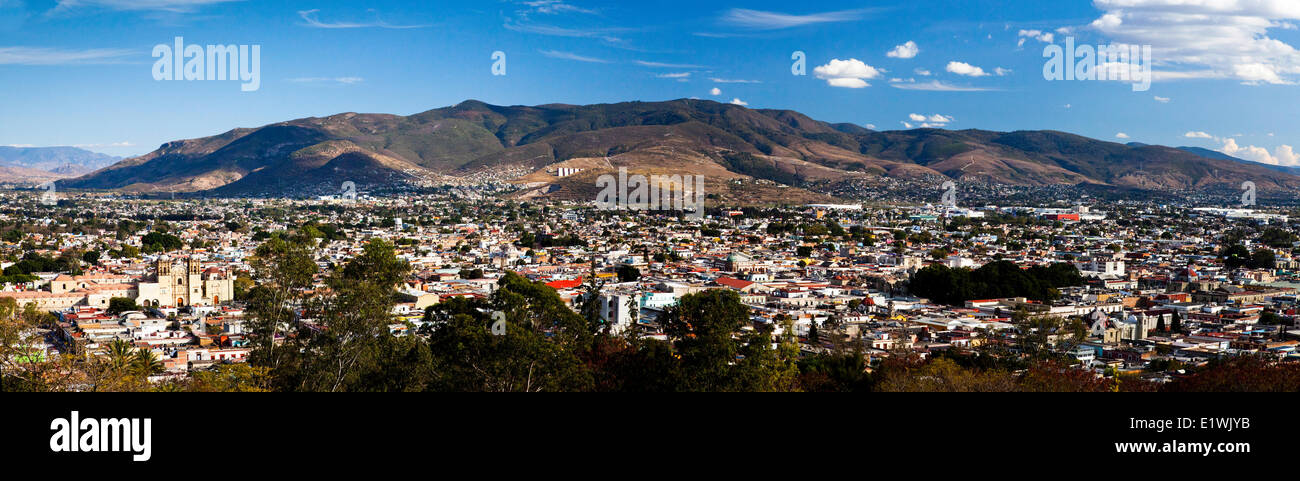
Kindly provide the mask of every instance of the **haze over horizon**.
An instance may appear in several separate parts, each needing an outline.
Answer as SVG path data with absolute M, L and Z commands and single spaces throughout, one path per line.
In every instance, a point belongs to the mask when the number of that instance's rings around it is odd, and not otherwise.
M 1291 24 L 1300 18 L 1300 5 L 1284 0 L 1188 0 L 1176 14 L 1163 11 L 1169 0 L 1099 0 L 1050 3 L 1010 0 L 979 5 L 953 0 L 911 3 L 828 1 L 806 9 L 775 1 L 713 3 L 672 1 L 651 5 L 559 0 L 476 2 L 377 2 L 365 8 L 338 1 L 122 0 L 0 0 L 0 129 L 0 145 L 71 146 L 118 156 L 141 155 L 168 141 L 213 135 L 234 128 L 347 112 L 410 114 L 474 99 L 497 105 L 583 104 L 699 98 L 763 108 L 795 110 L 826 122 L 848 122 L 883 131 L 927 127 L 999 130 L 1060 130 L 1105 140 L 1207 148 L 1250 160 L 1282 165 L 1300 165 L 1292 146 L 1300 143 L 1293 113 L 1277 106 L 1296 105 L 1300 63 L 1300 33 Z M 1081 44 L 1131 43 L 1153 45 L 1157 75 L 1149 91 L 1135 92 L 1123 82 L 1045 81 L 1043 48 L 1071 36 Z M 232 81 L 155 81 L 151 76 L 154 45 L 170 45 L 179 36 L 188 44 L 260 45 L 261 88 L 247 93 Z M 806 53 L 806 76 L 791 75 L 793 51 Z M 506 76 L 491 75 L 496 50 L 506 53 Z

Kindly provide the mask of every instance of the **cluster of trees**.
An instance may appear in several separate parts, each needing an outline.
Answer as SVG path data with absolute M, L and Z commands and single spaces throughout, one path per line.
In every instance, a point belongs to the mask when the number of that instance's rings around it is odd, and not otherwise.
M 55 257 L 44 256 L 33 252 L 28 252 L 19 261 L 3 270 L 3 276 L 0 276 L 0 283 L 15 283 L 30 282 L 38 279 L 31 273 L 40 272 L 67 272 L 75 275 L 81 273 L 80 260 L 76 256 L 66 255 Z
M 175 251 L 184 247 L 183 241 L 178 237 L 171 234 L 155 231 L 142 236 L 141 243 L 144 253 L 158 253 Z
M 1275 267 L 1276 263 L 1275 254 L 1272 250 L 1265 248 L 1261 248 L 1251 252 L 1245 247 L 1239 244 L 1234 244 L 1224 249 L 1219 256 L 1221 260 L 1228 269 L 1235 269 L 1245 267 L 1256 269 L 1270 269 Z
M 1294 233 L 1285 229 L 1274 227 L 1269 227 L 1260 234 L 1259 242 L 1270 247 L 1277 248 L 1291 248 L 1300 238 Z
M 1084 281 L 1077 268 L 1070 263 L 1059 263 L 1048 266 L 1034 266 L 1024 270 L 1011 261 L 996 261 L 973 270 L 966 268 L 953 269 L 941 264 L 933 264 L 917 271 L 908 287 L 913 294 L 944 304 L 961 305 L 967 300 L 1015 297 L 1024 297 L 1039 301 L 1048 302 L 1060 298 L 1059 288 L 1082 285 Z
M 1218 359 L 1199 367 L 1186 366 L 1175 362 L 1160 363 L 1159 369 L 1184 369 L 1186 374 L 1177 375 L 1169 383 L 1159 383 L 1142 379 L 1139 374 L 1108 372 L 1102 377 L 1089 370 L 1078 369 L 1056 359 L 1045 359 L 1027 362 L 1014 360 L 1006 361 L 995 360 L 992 356 L 961 353 L 943 353 L 925 362 L 914 356 L 895 356 L 884 360 L 868 378 L 855 384 L 840 384 L 831 386 L 864 388 L 879 392 L 1295 392 L 1300 391 L 1300 363 L 1272 361 L 1261 357 L 1246 356 Z
M 537 235 L 531 232 L 525 231 L 515 243 L 517 245 L 521 247 L 528 248 L 541 247 L 539 248 L 562 247 L 587 247 L 587 242 L 576 235 L 569 235 L 565 236 L 561 235 L 547 234 Z

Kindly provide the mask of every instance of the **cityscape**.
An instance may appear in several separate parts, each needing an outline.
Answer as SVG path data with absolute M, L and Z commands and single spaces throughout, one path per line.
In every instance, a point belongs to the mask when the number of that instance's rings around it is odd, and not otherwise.
M 1293 0 L 831 1 L 799 6 L 777 1 L 628 3 L 572 0 L 502 0 L 493 2 L 149 0 L 0 0 L 0 392 L 431 392 L 1295 392 L 1300 388 L 1300 160 L 1294 112 L 1300 80 L 1300 9 Z M 119 426 L 109 417 L 70 409 L 51 421 L 50 453 L 108 450 L 76 435 L 81 426 Z M 1132 432 L 1169 426 L 1159 420 L 1123 423 Z
M 587 202 L 529 202 L 494 196 L 491 188 L 456 187 L 417 192 L 294 199 L 147 199 L 116 194 L 71 194 L 47 207 L 34 192 L 3 193 L 4 271 L 6 390 L 618 391 L 749 390 L 864 391 L 1166 391 L 1291 389 L 1297 344 L 1296 315 L 1300 240 L 1295 234 L 1296 208 L 1207 208 L 1149 202 L 1113 203 L 1039 198 L 1037 204 L 954 207 L 937 204 L 877 203 L 710 207 L 698 220 L 684 211 L 602 210 Z

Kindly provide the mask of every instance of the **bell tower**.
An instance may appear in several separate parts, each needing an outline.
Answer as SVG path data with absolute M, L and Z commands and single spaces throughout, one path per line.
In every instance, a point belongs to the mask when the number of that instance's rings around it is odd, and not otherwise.
M 155 266 L 156 272 L 159 282 L 162 282 L 163 278 L 171 276 L 171 260 L 165 257 L 161 257 L 155 260 Z

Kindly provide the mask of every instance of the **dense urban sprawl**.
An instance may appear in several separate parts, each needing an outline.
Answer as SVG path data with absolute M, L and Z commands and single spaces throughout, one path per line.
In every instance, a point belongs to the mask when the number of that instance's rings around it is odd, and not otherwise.
M 803 390 L 807 391 L 1222 390 L 1298 389 L 1293 366 L 1300 332 L 1294 328 L 1300 267 L 1296 212 L 1283 208 L 1212 208 L 1183 203 L 1040 199 L 1015 205 L 941 207 L 917 202 L 710 208 L 702 220 L 676 212 L 601 211 L 588 204 L 528 202 L 437 193 L 306 199 L 148 199 L 77 193 L 45 206 L 27 191 L 0 192 L 2 390 L 402 390 L 547 391 Z

